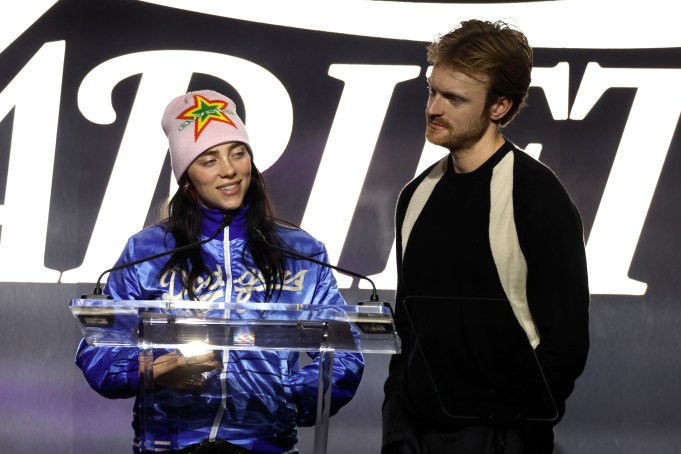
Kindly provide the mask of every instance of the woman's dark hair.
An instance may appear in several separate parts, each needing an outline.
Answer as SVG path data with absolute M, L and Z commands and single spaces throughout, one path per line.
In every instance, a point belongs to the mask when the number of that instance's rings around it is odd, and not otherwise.
M 251 159 L 251 180 L 243 204 L 250 206 L 247 215 L 247 235 L 246 246 L 242 252 L 242 258 L 248 267 L 262 280 L 265 287 L 265 300 L 278 299 L 281 293 L 285 275 L 283 254 L 265 243 L 253 232 L 257 227 L 268 243 L 281 247 L 281 242 L 275 231 L 275 218 L 273 208 L 265 188 L 264 178 L 253 162 L 250 149 Z M 186 172 L 179 180 L 179 188 L 168 204 L 168 217 L 163 221 L 168 231 L 175 239 L 177 248 L 199 240 L 202 228 L 203 213 L 194 189 L 189 185 L 189 179 Z M 213 277 L 211 271 L 206 266 L 200 254 L 200 247 L 173 253 L 161 271 L 159 277 L 172 270 L 179 271 L 183 287 L 193 301 L 199 297 L 195 292 L 196 284 L 200 276 L 207 275 L 212 282 Z M 247 263 L 246 248 L 251 252 L 252 263 Z M 203 288 L 210 288 L 210 280 Z

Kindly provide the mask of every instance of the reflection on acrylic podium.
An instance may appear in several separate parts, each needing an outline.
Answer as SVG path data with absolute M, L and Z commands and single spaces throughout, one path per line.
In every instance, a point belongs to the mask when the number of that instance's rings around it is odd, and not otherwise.
M 70 309 L 77 321 L 84 337 L 89 344 L 104 347 L 134 347 L 139 349 L 140 369 L 153 371 L 154 350 L 198 348 L 207 351 L 220 349 L 319 352 L 319 384 L 314 441 L 314 453 L 321 454 L 326 452 L 329 425 L 332 367 L 335 352 L 355 352 L 367 354 L 391 354 L 400 352 L 400 340 L 396 333 L 392 313 L 389 307 L 380 303 L 369 303 L 357 305 L 312 305 L 265 303 L 233 303 L 190 301 L 126 301 L 106 299 L 75 299 L 70 302 Z M 153 412 L 155 396 L 153 374 L 144 374 L 141 385 L 143 408 L 140 449 L 153 445 Z
M 511 304 L 507 299 L 427 296 L 410 296 L 398 303 L 411 330 L 411 336 L 403 341 L 412 343 L 415 352 L 410 356 L 411 367 L 425 372 L 429 383 L 413 383 L 406 392 L 415 400 L 439 407 L 441 413 L 454 422 L 468 424 L 484 424 L 513 425 L 523 422 L 540 422 L 553 423 L 559 418 L 559 412 L 545 374 L 536 352 L 520 324 Z M 433 393 L 423 394 L 427 387 Z M 466 389 L 465 397 L 458 392 Z

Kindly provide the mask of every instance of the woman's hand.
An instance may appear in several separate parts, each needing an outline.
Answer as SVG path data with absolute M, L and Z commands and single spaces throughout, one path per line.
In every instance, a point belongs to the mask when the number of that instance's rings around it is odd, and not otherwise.
M 153 375 L 154 383 L 165 387 L 182 388 L 188 388 L 201 386 L 205 380 L 201 374 L 218 369 L 222 364 L 215 360 L 215 356 L 213 352 L 191 356 L 184 356 L 177 352 L 172 352 L 158 357 L 153 363 Z M 144 366 L 144 359 L 140 357 L 140 372 L 143 377 L 145 371 Z

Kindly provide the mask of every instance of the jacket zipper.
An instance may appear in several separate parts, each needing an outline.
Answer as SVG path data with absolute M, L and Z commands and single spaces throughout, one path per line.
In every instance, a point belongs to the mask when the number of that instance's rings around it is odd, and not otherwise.
M 226 405 L 227 390 L 226 381 L 229 358 L 229 349 L 222 349 L 222 356 L 223 368 L 220 374 L 220 379 L 222 395 L 219 407 L 213 423 L 209 437 L 210 440 L 215 440 L 217 436 L 221 421 L 223 417 Z M 224 297 L 225 303 L 230 303 L 232 292 L 232 277 L 229 232 L 229 227 L 226 227 L 224 233 L 223 250 L 225 273 L 226 276 Z M 225 308 L 223 318 L 230 318 L 230 313 L 229 309 Z

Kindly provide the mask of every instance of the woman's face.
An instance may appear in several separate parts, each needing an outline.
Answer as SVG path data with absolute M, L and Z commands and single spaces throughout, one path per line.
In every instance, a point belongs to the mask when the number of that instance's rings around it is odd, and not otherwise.
M 232 210 L 242 207 L 251 179 L 251 159 L 247 147 L 241 142 L 231 142 L 215 146 L 207 150 L 194 160 L 187 170 L 187 174 L 191 184 L 198 196 L 201 204 L 208 208 L 218 208 L 224 210 Z

